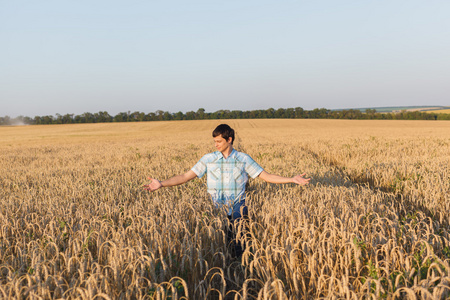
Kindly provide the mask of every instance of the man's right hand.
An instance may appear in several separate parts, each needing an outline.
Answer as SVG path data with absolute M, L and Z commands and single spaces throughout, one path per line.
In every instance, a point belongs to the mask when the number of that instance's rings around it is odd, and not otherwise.
M 162 185 L 160 181 L 156 179 L 149 177 L 150 183 L 146 185 L 144 185 L 144 189 L 152 192 L 157 190 L 162 187 Z

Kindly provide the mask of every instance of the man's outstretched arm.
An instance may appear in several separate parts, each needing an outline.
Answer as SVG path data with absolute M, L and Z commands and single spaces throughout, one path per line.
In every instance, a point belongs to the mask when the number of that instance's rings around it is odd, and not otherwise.
M 146 185 L 144 185 L 144 189 L 148 190 L 149 191 L 155 191 L 160 188 L 163 187 L 168 187 L 183 184 L 193 179 L 198 176 L 191 170 L 181 175 L 178 175 L 162 181 L 149 177 L 150 183 Z
M 262 171 L 259 176 L 262 179 L 267 182 L 272 183 L 278 184 L 287 183 L 295 183 L 299 185 L 308 185 L 311 179 L 302 177 L 306 175 L 306 173 L 300 174 L 302 175 L 297 175 L 293 177 L 285 177 L 273 174 L 267 173 L 266 171 Z

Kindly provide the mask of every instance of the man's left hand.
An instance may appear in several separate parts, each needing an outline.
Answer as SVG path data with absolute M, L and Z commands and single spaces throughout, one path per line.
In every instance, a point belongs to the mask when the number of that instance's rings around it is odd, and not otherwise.
M 306 173 L 302 173 L 304 174 L 298 175 L 293 177 L 293 182 L 297 184 L 302 186 L 305 185 L 309 184 L 309 183 L 311 179 L 312 178 L 305 178 L 303 177 L 307 174 Z

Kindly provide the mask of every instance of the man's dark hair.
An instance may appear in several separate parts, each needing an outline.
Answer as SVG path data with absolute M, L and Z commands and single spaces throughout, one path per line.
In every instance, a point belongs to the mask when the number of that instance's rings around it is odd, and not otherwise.
M 216 137 L 220 135 L 226 140 L 228 141 L 228 140 L 231 136 L 232 140 L 231 143 L 233 144 L 235 137 L 235 132 L 229 125 L 225 124 L 221 124 L 216 127 L 212 134 L 213 137 Z

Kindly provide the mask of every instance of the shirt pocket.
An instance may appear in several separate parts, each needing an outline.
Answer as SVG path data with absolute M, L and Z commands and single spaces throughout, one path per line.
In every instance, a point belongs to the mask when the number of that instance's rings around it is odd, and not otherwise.
M 216 181 L 220 179 L 221 177 L 221 168 L 215 164 L 208 164 L 208 169 L 207 167 L 208 173 L 207 171 L 209 178 L 215 181 Z
M 244 179 L 243 178 L 244 172 L 245 172 L 244 168 L 244 164 L 242 163 L 236 163 L 236 164 L 233 169 L 233 176 L 236 181 Z

